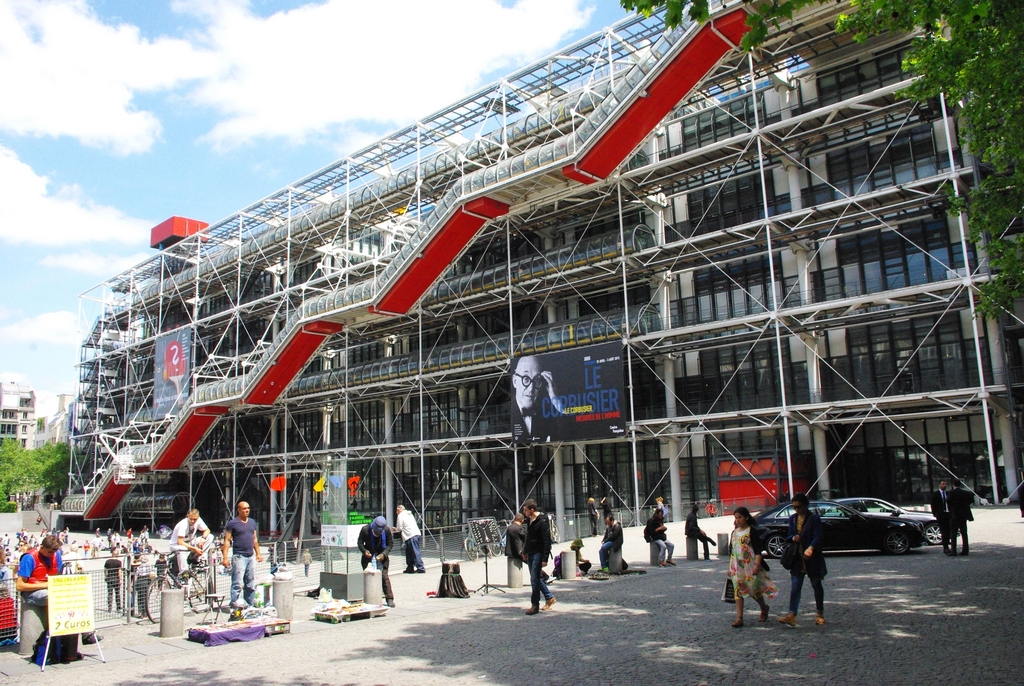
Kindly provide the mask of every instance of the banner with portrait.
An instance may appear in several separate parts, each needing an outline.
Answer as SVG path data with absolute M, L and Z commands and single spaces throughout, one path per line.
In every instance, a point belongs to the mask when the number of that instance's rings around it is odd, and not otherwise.
M 157 338 L 155 345 L 153 404 L 154 419 L 160 419 L 171 413 L 175 413 L 187 399 L 190 393 L 191 329 L 183 329 Z
M 625 434 L 628 409 L 623 380 L 623 349 L 621 343 L 615 342 L 537 355 L 521 356 L 514 361 L 511 383 L 512 389 L 512 437 L 515 445 L 612 438 Z

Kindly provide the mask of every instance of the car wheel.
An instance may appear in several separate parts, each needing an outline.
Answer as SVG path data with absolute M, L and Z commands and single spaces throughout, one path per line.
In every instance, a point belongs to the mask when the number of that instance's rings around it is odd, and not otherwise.
M 908 536 L 905 532 L 897 530 L 892 530 L 886 533 L 883 545 L 884 552 L 894 555 L 901 555 L 907 553 L 910 548 L 910 541 Z
M 786 545 L 786 537 L 780 533 L 771 533 L 765 541 L 765 552 L 766 556 L 775 559 L 780 558 Z
M 924 533 L 924 535 L 929 545 L 940 545 L 942 541 L 941 530 L 938 523 L 931 523 L 926 526 Z

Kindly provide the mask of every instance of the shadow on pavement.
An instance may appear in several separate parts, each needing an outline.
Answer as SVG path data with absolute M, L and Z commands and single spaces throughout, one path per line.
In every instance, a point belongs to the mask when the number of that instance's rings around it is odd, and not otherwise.
M 454 680 L 506 684 L 537 683 L 657 683 L 726 683 L 783 677 L 814 683 L 850 683 L 854 679 L 872 679 L 879 683 L 910 683 L 947 676 L 954 655 L 960 668 L 998 678 L 996 669 L 1012 675 L 1024 611 L 1024 598 L 1017 571 L 1022 549 L 988 544 L 965 559 L 946 558 L 938 548 L 898 557 L 854 553 L 828 556 L 830 572 L 826 579 L 826 627 L 814 627 L 813 593 L 805 583 L 798 628 L 783 627 L 775 619 L 787 610 L 790 586 L 788 573 L 775 562 L 771 575 L 779 587 L 768 623 L 758 624 L 756 606 L 748 602 L 745 628 L 733 630 L 734 607 L 720 601 L 725 565 L 712 572 L 683 567 L 669 572 L 588 585 L 564 593 L 551 612 L 528 618 L 522 613 L 529 601 L 472 611 L 443 625 L 410 623 L 397 637 L 380 643 L 380 656 L 403 657 L 421 665 L 391 678 L 392 683 L 416 683 L 417 678 L 444 676 Z M 351 656 L 335 657 L 340 669 Z M 551 588 L 558 598 L 559 583 Z

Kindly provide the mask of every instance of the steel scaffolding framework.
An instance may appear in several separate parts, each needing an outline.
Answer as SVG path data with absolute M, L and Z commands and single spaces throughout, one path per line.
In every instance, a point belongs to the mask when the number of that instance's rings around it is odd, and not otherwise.
M 965 217 L 947 217 L 944 187 L 974 183 L 972 159 L 956 145 L 955 119 L 944 101 L 917 103 L 898 95 L 911 82 L 899 63 L 910 37 L 896 36 L 861 45 L 833 32 L 840 6 L 804 10 L 749 56 L 726 46 L 652 124 L 636 108 L 661 96 L 666 77 L 709 34 L 692 25 L 663 35 L 660 16 L 626 19 L 273 194 L 83 294 L 82 317 L 97 315 L 82 348 L 75 481 L 86 515 L 107 518 L 135 483 L 161 484 L 187 475 L 190 500 L 206 485 L 226 503 L 259 490 L 267 506 L 264 528 L 278 530 L 331 460 L 344 459 L 366 485 L 363 507 L 390 514 L 398 496 L 430 524 L 514 511 L 525 497 L 539 496 L 560 520 L 583 511 L 587 495 L 609 494 L 634 516 L 664 493 L 677 520 L 688 501 L 735 498 L 763 503 L 802 489 L 828 492 L 889 481 L 882 494 L 914 499 L 941 473 L 969 477 L 971 487 L 996 498 L 1017 488 L 1013 406 L 1000 324 L 976 316 L 976 285 L 989 277 L 983 250 L 969 244 Z M 510 441 L 508 380 L 515 357 L 613 340 L 624 343 L 631 420 L 624 439 L 518 448 Z M 176 415 L 156 419 L 151 411 L 156 337 L 182 328 L 192 333 L 191 402 Z M 856 482 L 858 467 L 886 463 L 894 473 Z M 608 141 L 617 146 L 610 169 L 591 152 Z M 718 22 L 737 16 L 733 1 L 714 10 Z M 289 478 L 284 496 L 268 490 L 276 475 Z M 643 123 L 631 144 L 621 122 Z M 113 478 L 133 466 L 136 480 Z

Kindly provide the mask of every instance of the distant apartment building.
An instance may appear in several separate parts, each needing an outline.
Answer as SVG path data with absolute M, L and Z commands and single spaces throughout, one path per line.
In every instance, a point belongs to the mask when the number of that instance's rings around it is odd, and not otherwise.
M 0 383 L 0 440 L 13 439 L 20 441 L 21 445 L 28 448 L 34 447 L 36 430 L 35 410 L 36 398 L 34 391 L 30 386 L 24 386 L 14 382 Z
M 34 447 L 38 448 L 48 444 L 66 443 L 69 433 L 69 415 L 74 399 L 73 394 L 59 394 L 57 398 L 57 408 L 55 414 L 51 417 L 41 417 L 37 420 Z

